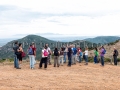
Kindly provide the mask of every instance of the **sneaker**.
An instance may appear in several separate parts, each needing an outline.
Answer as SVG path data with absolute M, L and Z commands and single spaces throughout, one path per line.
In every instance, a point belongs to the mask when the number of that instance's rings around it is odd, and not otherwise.
M 21 69 L 20 66 L 19 68 L 15 68 L 17 69 Z

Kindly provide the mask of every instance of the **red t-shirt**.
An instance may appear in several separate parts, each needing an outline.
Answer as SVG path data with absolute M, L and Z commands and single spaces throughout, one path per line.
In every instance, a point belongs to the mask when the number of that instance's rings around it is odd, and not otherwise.
M 32 47 L 33 52 L 36 52 L 36 47 Z M 34 54 L 35 56 L 35 53 Z

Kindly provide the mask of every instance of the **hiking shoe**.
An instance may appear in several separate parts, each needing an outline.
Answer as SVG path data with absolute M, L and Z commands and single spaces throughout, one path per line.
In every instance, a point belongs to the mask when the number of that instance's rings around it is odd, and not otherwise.
M 33 69 L 35 68 L 30 68 Z
M 22 69 L 20 68 L 15 68 L 18 69 Z

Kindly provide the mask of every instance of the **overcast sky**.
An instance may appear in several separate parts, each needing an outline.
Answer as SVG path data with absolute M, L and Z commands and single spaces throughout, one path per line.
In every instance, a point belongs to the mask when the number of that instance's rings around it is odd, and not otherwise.
M 0 0 L 0 38 L 11 38 L 16 36 L 16 35 L 20 36 L 21 34 L 25 35 L 29 34 L 46 33 L 50 33 L 69 34 L 67 35 L 76 34 L 82 36 L 92 36 L 111 35 L 119 35 L 120 37 L 120 0 Z

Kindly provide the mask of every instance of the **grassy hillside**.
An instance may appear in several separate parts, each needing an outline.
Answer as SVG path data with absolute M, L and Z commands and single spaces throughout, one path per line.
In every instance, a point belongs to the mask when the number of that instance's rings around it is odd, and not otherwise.
M 119 39 L 120 39 L 120 37 L 112 36 L 98 36 L 100 37 L 90 38 L 84 40 L 94 43 L 102 43 L 102 44 L 114 42 Z

